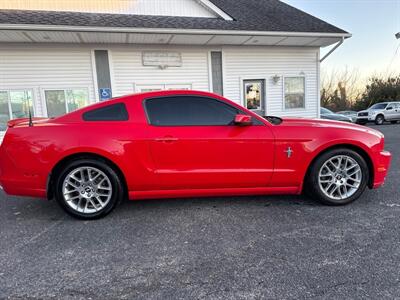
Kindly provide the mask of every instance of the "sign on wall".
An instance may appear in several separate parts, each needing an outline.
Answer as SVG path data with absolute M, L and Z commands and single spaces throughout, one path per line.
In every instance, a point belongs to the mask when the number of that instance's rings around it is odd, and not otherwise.
M 100 101 L 104 101 L 108 100 L 112 98 L 112 92 L 110 88 L 100 88 L 99 90 Z
M 182 57 L 181 53 L 177 52 L 152 51 L 145 51 L 147 52 L 142 52 L 142 56 L 143 66 L 154 66 L 162 68 L 171 67 L 181 67 L 182 65 Z

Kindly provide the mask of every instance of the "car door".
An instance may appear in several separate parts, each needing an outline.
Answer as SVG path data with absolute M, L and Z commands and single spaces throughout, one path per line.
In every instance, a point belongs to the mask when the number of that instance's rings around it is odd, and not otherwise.
M 392 104 L 394 103 L 387 105 L 385 112 L 385 120 L 389 121 L 392 120 L 396 119 L 397 115 L 396 108 L 396 104 Z
M 395 106 L 395 113 L 394 120 L 400 120 L 400 103 L 396 103 Z
M 150 149 L 162 189 L 172 189 L 241 188 L 263 187 L 267 186 L 273 172 L 274 154 L 274 138 L 269 125 L 255 119 L 253 125 L 247 126 L 235 126 L 233 121 L 236 115 L 240 113 L 239 109 L 224 102 L 216 99 L 205 97 L 186 95 L 147 99 L 144 103 L 149 123 Z

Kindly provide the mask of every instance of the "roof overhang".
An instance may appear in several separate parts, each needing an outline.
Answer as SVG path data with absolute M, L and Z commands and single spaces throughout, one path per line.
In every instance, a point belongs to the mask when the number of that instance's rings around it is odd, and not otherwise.
M 351 34 L 345 33 L 277 32 L 273 31 L 251 31 L 229 30 L 179 29 L 155 28 L 136 28 L 69 26 L 46 25 L 0 24 L 0 43 L 59 43 L 92 44 L 98 43 L 105 44 L 159 44 L 163 45 L 167 44 L 180 45 L 242 45 L 265 46 L 292 46 L 315 47 L 325 47 L 334 44 L 347 38 L 351 37 Z

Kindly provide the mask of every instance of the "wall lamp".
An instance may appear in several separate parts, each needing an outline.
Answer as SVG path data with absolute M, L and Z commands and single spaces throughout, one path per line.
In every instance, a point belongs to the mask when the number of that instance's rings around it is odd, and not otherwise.
M 276 84 L 279 82 L 280 79 L 280 76 L 276 75 L 272 77 L 272 79 L 275 85 Z

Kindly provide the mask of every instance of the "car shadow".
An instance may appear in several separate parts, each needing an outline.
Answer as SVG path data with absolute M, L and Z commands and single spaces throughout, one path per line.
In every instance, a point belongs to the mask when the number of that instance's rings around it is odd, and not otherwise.
M 133 209 L 170 208 L 187 207 L 194 206 L 203 208 L 208 207 L 212 208 L 219 207 L 236 206 L 234 207 L 269 206 L 296 206 L 300 205 L 305 206 L 319 206 L 320 204 L 304 196 L 284 196 L 241 196 L 219 197 L 189 198 L 159 199 L 141 200 L 125 201 L 120 205 L 119 209 L 123 210 L 128 209 Z

